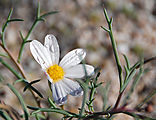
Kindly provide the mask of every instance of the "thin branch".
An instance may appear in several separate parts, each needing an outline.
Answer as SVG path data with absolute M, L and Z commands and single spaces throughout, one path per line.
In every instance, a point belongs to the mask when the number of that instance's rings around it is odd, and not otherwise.
M 102 117 L 102 115 L 108 115 L 110 117 L 113 115 L 120 113 L 126 114 L 135 118 L 147 120 L 155 120 L 155 118 L 148 117 L 139 113 L 134 113 L 138 111 L 132 109 L 128 109 L 124 107 L 120 107 L 122 108 L 115 109 L 111 109 L 110 111 L 96 112 L 89 115 L 82 119 L 85 120 L 96 119 L 100 117 L 101 119 Z
M 119 104 L 122 97 L 124 91 L 120 93 L 116 101 L 114 108 L 115 110 L 117 108 Z
M 134 110 L 122 108 L 117 108 L 119 109 L 112 109 L 109 111 L 95 112 L 94 113 L 89 115 L 82 120 L 86 120 L 95 119 L 102 115 L 110 115 L 111 116 L 115 114 L 127 112 L 134 112 Z
M 24 120 L 22 117 L 21 119 L 19 114 L 15 109 L 8 105 L 1 103 L 0 104 L 0 109 L 2 109 L 6 111 L 9 115 L 9 116 L 15 120 Z
M 156 60 L 156 56 L 152 57 L 148 59 L 145 59 L 143 64 L 146 64 L 154 60 Z M 139 63 L 136 68 L 139 68 L 141 64 Z
M 111 41 L 114 54 L 115 60 L 117 65 L 119 76 L 120 87 L 120 91 L 121 93 L 121 89 L 123 84 L 122 81 L 123 83 L 122 69 L 121 64 L 118 53 L 117 48 L 117 46 L 113 35 L 112 24 L 113 19 L 111 18 L 110 20 L 108 15 L 106 9 L 102 10 L 104 11 L 104 13 L 108 26 L 108 31 L 105 27 L 101 27 L 110 34 L 109 35 Z
M 19 63 L 17 63 L 15 59 L 9 50 L 3 45 L 2 44 L 1 42 L 0 45 L 8 55 L 10 58 L 14 63 L 24 78 L 26 79 L 26 76 L 23 69 Z

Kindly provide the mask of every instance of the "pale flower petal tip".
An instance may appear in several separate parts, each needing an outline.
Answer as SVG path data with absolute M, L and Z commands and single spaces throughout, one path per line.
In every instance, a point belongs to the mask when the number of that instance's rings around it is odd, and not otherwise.
M 54 102 L 58 105 L 62 105 L 66 103 L 67 101 L 67 94 L 65 97 L 61 98 L 57 99 L 59 100 L 54 100 Z
M 87 76 L 91 76 L 94 75 L 94 67 L 90 65 L 84 64 L 82 64 L 82 66 L 84 70 L 84 71 L 88 72 L 86 74 Z M 85 75 L 84 74 L 84 76 L 85 76 Z
M 55 36 L 51 34 L 48 34 L 45 38 L 44 46 L 48 49 L 47 50 L 50 54 L 53 66 L 54 64 L 58 64 L 59 60 L 60 53 L 59 46 L 57 40 Z
M 75 90 L 70 93 L 70 95 L 75 96 L 82 96 L 83 95 L 83 91 L 81 87 L 78 88 L 80 89 Z
M 47 68 L 51 65 L 51 60 L 50 55 L 47 50 L 39 41 L 35 40 L 33 40 L 30 44 L 30 50 L 35 60 L 41 65 L 42 69 L 46 69 Z
M 54 99 L 55 103 L 58 105 L 62 105 L 66 103 L 67 103 L 67 98 L 68 94 L 66 94 L 66 96 L 56 99 Z M 83 91 L 81 87 L 77 90 L 75 90 L 70 93 L 69 94 L 73 96 L 82 96 L 83 95 Z
M 72 78 L 82 78 L 86 76 L 90 76 L 94 75 L 94 67 L 90 65 L 84 64 L 78 64 L 78 65 L 71 67 L 65 70 L 66 74 L 65 73 L 65 77 Z M 86 73 L 87 71 L 87 75 Z
M 73 66 L 77 65 L 84 59 L 86 55 L 86 51 L 84 49 L 78 48 L 79 49 L 75 49 L 71 51 L 64 56 L 60 62 L 60 64 L 59 65 L 63 67 L 65 69 L 67 69 Z

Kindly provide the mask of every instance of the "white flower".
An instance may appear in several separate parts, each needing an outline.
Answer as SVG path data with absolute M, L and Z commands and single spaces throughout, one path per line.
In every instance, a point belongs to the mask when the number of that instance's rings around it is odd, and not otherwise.
M 69 94 L 73 96 L 82 95 L 83 93 L 83 91 L 79 84 L 75 81 L 74 81 L 71 79 L 77 78 L 81 78 L 85 76 L 85 74 L 84 65 L 80 64 L 81 61 L 85 58 L 86 54 L 86 53 L 83 49 L 79 48 L 71 51 L 63 57 L 63 58 L 59 63 L 60 52 L 58 43 L 54 35 L 48 35 L 45 37 L 45 41 L 44 46 L 39 42 L 37 40 L 33 40 L 30 44 L 30 49 L 32 54 L 35 59 L 41 66 L 43 71 L 46 73 L 47 77 L 51 84 L 52 94 L 53 92 L 53 98 L 56 103 L 60 105 L 65 103 L 67 99 L 67 95 Z M 94 71 L 94 67 L 93 67 L 89 65 L 85 65 L 87 75 L 91 75 Z

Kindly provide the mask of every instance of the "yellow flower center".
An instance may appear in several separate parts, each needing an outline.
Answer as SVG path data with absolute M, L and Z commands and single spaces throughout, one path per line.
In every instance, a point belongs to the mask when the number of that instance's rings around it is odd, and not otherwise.
M 62 67 L 61 67 L 56 64 L 52 66 L 50 66 L 47 70 L 47 72 L 52 80 L 53 80 L 53 83 L 55 83 L 62 79 L 63 79 L 64 75 L 64 71 Z

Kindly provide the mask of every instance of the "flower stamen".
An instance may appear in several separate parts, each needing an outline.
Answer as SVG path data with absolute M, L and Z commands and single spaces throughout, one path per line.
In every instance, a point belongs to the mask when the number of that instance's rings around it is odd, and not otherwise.
M 53 81 L 53 83 L 55 83 L 63 79 L 64 75 L 64 72 L 63 68 L 56 64 L 51 66 L 47 69 L 47 72 L 50 77 Z

